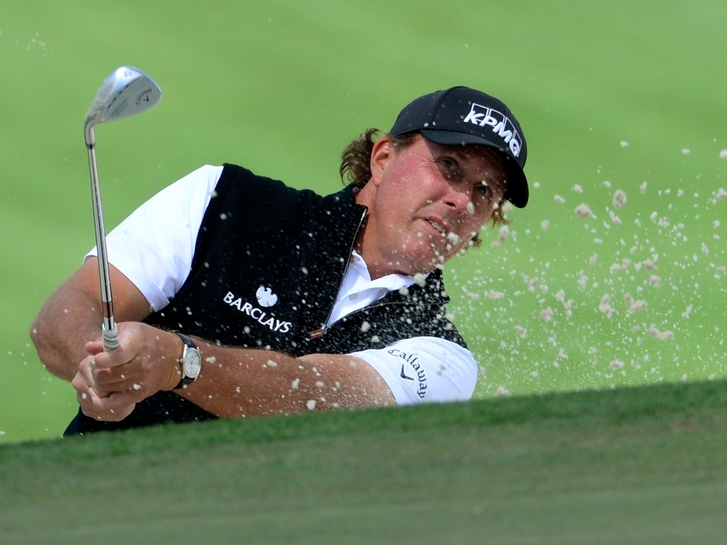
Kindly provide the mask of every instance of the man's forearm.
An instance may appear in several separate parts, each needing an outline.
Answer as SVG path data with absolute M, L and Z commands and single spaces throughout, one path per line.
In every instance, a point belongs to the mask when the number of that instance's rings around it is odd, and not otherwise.
M 173 391 L 211 413 L 224 418 L 245 417 L 275 414 L 287 414 L 339 408 L 358 408 L 395 404 L 395 399 L 388 386 L 375 369 L 361 359 L 345 355 L 315 354 L 296 358 L 277 352 L 262 350 L 222 347 L 194 337 L 203 357 L 202 370 L 196 380 L 184 388 Z M 179 359 L 184 348 L 181 339 L 174 333 L 136 322 L 119 323 L 120 347 L 110 352 L 104 352 L 101 341 L 89 343 L 88 348 L 94 357 L 84 359 L 73 382 L 85 414 L 103 420 L 120 420 L 133 409 L 133 405 L 161 390 L 173 390 L 181 377 Z
M 67 289 L 55 293 L 48 299 L 33 323 L 31 328 L 30 335 L 43 365 L 54 375 L 70 381 L 78 370 L 78 364 L 86 356 L 85 343 L 98 338 L 101 332 L 102 315 L 99 307 L 94 300 L 81 290 Z
M 317 410 L 344 408 L 356 408 L 396 404 L 393 395 L 383 379 L 371 366 L 361 359 L 344 355 L 316 354 L 296 358 L 277 352 L 263 350 L 224 348 L 195 339 L 201 351 L 203 360 L 202 370 L 198 379 L 185 389 L 174 391 L 212 413 L 222 417 L 257 416 L 271 414 L 289 414 Z
M 78 370 L 79 363 L 87 354 L 85 347 L 86 343 L 100 338 L 103 319 L 98 274 L 97 262 L 95 258 L 90 258 L 49 297 L 31 327 L 30 335 L 41 361 L 52 374 L 71 381 Z M 114 290 L 114 303 L 117 322 L 126 321 L 140 321 L 146 318 L 152 311 L 148 303 L 137 287 L 111 264 L 110 269 L 111 279 Z

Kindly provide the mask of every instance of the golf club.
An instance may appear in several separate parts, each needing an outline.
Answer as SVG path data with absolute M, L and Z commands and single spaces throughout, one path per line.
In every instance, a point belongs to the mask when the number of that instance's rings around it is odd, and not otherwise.
M 94 126 L 99 123 L 113 121 L 138 114 L 154 106 L 161 98 L 161 89 L 153 80 L 136 68 L 124 66 L 117 69 L 107 77 L 97 92 L 85 118 L 84 127 L 85 141 L 88 152 L 99 275 L 104 319 L 102 329 L 103 342 L 105 351 L 113 350 L 119 346 L 118 332 L 115 321 L 104 226 L 103 213 L 98 177 L 95 149 L 96 142 Z

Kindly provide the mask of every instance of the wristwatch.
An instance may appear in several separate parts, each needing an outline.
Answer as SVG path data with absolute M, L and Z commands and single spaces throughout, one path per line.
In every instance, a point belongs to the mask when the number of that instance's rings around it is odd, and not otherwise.
M 183 351 L 180 359 L 178 360 L 180 364 L 181 378 L 179 382 L 173 389 L 185 388 L 197 378 L 200 372 L 202 363 L 200 351 L 194 342 L 187 336 L 175 330 L 174 333 L 179 336 L 184 343 Z

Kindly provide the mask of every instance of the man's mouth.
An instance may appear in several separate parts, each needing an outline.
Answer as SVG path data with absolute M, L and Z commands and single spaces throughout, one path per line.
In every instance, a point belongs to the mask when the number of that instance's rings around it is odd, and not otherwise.
M 435 219 L 427 218 L 423 221 L 425 221 L 437 232 L 438 232 L 443 240 L 446 241 L 446 249 L 447 251 L 451 249 L 455 246 L 459 244 L 461 240 L 458 234 L 454 232 L 449 230 L 447 226 Z
M 425 220 L 436 230 L 444 237 L 447 237 L 447 232 L 445 228 L 445 227 L 435 220 L 429 219 Z

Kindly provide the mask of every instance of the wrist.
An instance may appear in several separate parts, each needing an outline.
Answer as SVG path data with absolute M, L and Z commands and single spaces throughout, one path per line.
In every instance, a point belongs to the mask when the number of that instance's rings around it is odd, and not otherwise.
M 184 348 L 184 343 L 174 332 L 166 332 L 169 338 L 169 342 L 165 351 L 164 361 L 168 363 L 168 377 L 162 390 L 167 391 L 173 390 L 182 378 L 182 369 L 180 360 L 180 356 L 183 352 Z

